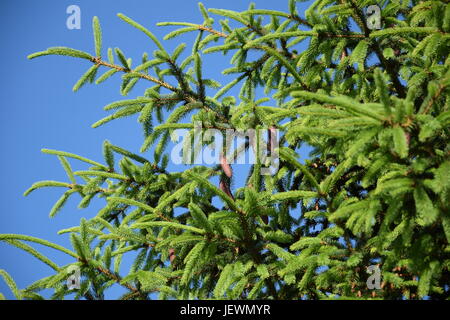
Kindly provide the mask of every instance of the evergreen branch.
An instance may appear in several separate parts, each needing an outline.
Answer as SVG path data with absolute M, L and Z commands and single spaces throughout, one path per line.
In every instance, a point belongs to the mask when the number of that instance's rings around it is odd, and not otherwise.
M 80 156 L 75 154 L 62 151 L 55 150 L 49 149 L 42 149 L 41 152 L 48 154 L 58 155 L 75 159 L 88 163 L 100 168 L 107 169 L 107 167 L 102 164 L 97 162 Z
M 113 202 L 117 202 L 126 204 L 136 206 L 144 210 L 149 212 L 154 213 L 160 217 L 160 218 L 169 222 L 172 222 L 172 220 L 166 217 L 160 213 L 160 212 L 153 208 L 141 202 L 132 199 L 116 197 L 108 197 L 107 200 Z
M 443 79 L 438 85 L 438 88 L 435 93 L 425 107 L 422 112 L 423 114 L 427 114 L 428 113 L 435 102 L 441 95 L 443 93 L 447 86 L 443 83 L 447 83 L 448 81 L 447 79 Z
M 256 44 L 270 40 L 275 39 L 280 39 L 293 37 L 306 36 L 318 36 L 318 33 L 313 31 L 289 31 L 291 32 L 286 32 L 272 33 L 255 39 L 245 44 L 244 49 L 255 47 Z
M 295 79 L 300 83 L 302 87 L 306 89 L 308 88 L 304 83 L 302 78 L 299 74 L 294 66 L 284 57 L 276 50 L 270 47 L 266 46 L 253 46 L 253 48 L 260 49 L 265 51 L 271 55 L 276 57 L 290 72 Z
M 390 76 L 392 82 L 400 98 L 404 98 L 406 95 L 405 89 L 398 78 L 395 70 L 392 65 L 385 57 L 382 51 L 378 42 L 373 38 L 373 44 L 374 50 L 384 69 Z M 367 23 L 365 19 L 363 14 L 352 0 L 340 0 L 344 2 L 349 1 L 351 7 L 354 14 L 355 21 L 356 21 L 366 37 L 371 37 L 371 30 L 367 27 Z
M 362 34 L 338 34 L 323 32 L 319 33 L 314 31 L 289 31 L 287 32 L 281 32 L 268 34 L 261 37 L 255 39 L 245 44 L 244 49 L 247 49 L 253 47 L 257 44 L 266 41 L 274 39 L 278 39 L 282 40 L 285 38 L 297 37 L 306 36 L 326 38 L 366 38 L 366 36 Z
M 114 112 L 94 125 L 137 113 L 145 135 L 144 150 L 161 138 L 155 149 L 155 165 L 140 155 L 104 142 L 103 151 L 105 165 L 76 155 L 52 150 L 48 152 L 57 155 L 71 183 L 44 180 L 33 185 L 25 194 L 41 187 L 53 186 L 66 188 L 49 213 L 53 217 L 73 193 L 83 196 L 78 207 L 86 207 L 96 194 L 108 200 L 95 218 L 59 232 L 70 233 L 73 250 L 65 253 L 77 258 L 84 270 L 83 293 L 75 298 L 103 299 L 105 290 L 117 282 L 128 291 L 120 299 L 148 299 L 148 292 L 159 291 L 161 299 L 211 298 L 248 299 L 322 299 L 333 297 L 391 299 L 446 299 L 449 295 L 446 256 L 450 239 L 450 220 L 447 216 L 449 170 L 447 140 L 449 119 L 448 102 L 448 41 L 450 7 L 438 1 L 383 5 L 383 30 L 370 30 L 363 9 L 369 3 L 362 1 L 340 0 L 336 3 L 316 0 L 305 13 L 306 20 L 299 16 L 295 0 L 289 0 L 287 12 L 256 9 L 253 4 L 244 12 L 215 9 L 209 11 L 229 19 L 220 19 L 221 29 L 215 28 L 207 10 L 199 4 L 204 23 L 164 22 L 159 26 L 180 26 L 163 37 L 167 39 L 192 31 L 198 33 L 191 52 L 179 63 L 187 44 L 179 43 L 170 55 L 150 31 L 124 15 L 119 17 L 148 36 L 157 46 L 150 61 L 146 52 L 137 66 L 119 49 L 108 49 L 107 60 L 100 57 L 102 48 L 101 29 L 97 18 L 93 19 L 95 55 L 66 47 L 55 47 L 30 55 L 29 59 L 50 54 L 78 57 L 94 63 L 73 86 L 75 90 L 94 80 L 101 66 L 108 68 L 97 80 L 99 84 L 120 71 L 122 80 L 121 93 L 125 96 L 141 78 L 151 82 L 143 97 L 113 102 L 104 108 Z M 171 131 L 180 128 L 195 129 L 194 121 L 201 121 L 203 128 L 217 130 L 263 128 L 269 139 L 269 155 L 280 154 L 278 170 L 272 175 L 262 175 L 260 160 L 249 168 L 245 186 L 233 190 L 232 183 L 241 178 L 227 165 L 250 148 L 249 138 L 213 167 L 197 166 L 183 172 L 166 172 L 169 159 L 164 153 Z M 223 87 L 213 79 L 206 79 L 200 51 L 232 54 L 230 68 L 224 67 L 223 74 L 233 78 Z M 51 298 L 59 299 L 68 294 L 63 282 L 67 276 L 64 267 L 61 272 L 38 281 L 19 293 L 25 299 L 41 299 L 34 291 L 50 288 L 56 290 Z M 0 240 L 23 249 L 54 268 L 59 267 L 23 241 L 45 241 L 16 238 L 22 235 L 2 235 Z M 375 262 L 382 270 L 383 290 L 367 290 L 365 268 Z M 125 254 L 137 253 L 128 275 L 122 278 L 119 274 Z M 67 158 L 74 158 L 90 164 L 88 170 L 73 172 Z M 261 98 L 261 88 L 266 96 L 275 90 L 276 107 L 261 106 L 270 98 Z M 275 150 L 271 147 L 274 128 L 284 131 Z M 306 146 L 312 149 L 304 165 L 299 163 L 298 154 Z M 120 173 L 115 171 L 115 153 L 121 154 Z M 225 208 L 219 209 L 211 203 L 218 195 Z M 231 88 L 240 89 L 238 97 L 230 96 Z M 86 185 L 76 184 L 79 175 Z M 373 53 L 379 60 L 374 62 L 369 59 Z M 219 189 L 215 186 L 212 179 L 219 179 Z M 208 98 L 209 89 L 218 91 Z M 422 256 L 433 258 L 424 263 Z M 215 44 L 221 37 L 224 44 Z
M 139 295 L 143 297 L 147 296 L 137 288 L 133 286 L 128 283 L 123 281 L 122 277 L 121 277 L 115 273 L 103 267 L 99 266 L 94 266 L 97 271 L 106 276 L 110 279 L 114 281 L 118 284 L 124 287 L 129 290 L 134 294 Z M 90 260 L 84 259 L 82 258 L 78 258 L 79 261 L 84 264 L 89 265 L 91 264 Z
M 318 183 L 314 177 L 305 166 L 301 164 L 292 156 L 290 152 L 283 148 L 282 147 L 279 151 L 280 156 L 287 161 L 292 164 L 299 169 L 300 169 L 305 176 L 311 183 L 316 189 L 319 194 L 322 192 Z
M 57 155 L 59 156 L 57 156 L 61 163 L 69 179 L 72 183 L 72 184 L 76 184 L 76 181 L 73 174 L 73 171 L 69 163 L 65 157 L 61 156 Z
M 308 99 L 314 99 L 322 102 L 340 106 L 344 108 L 350 112 L 367 116 L 381 122 L 386 119 L 381 115 L 376 112 L 370 110 L 367 105 L 361 104 L 345 96 L 332 97 L 322 94 L 305 91 L 295 91 L 290 94 L 294 97 L 300 97 Z
M 295 14 L 290 14 L 283 12 L 274 10 L 260 9 L 250 9 L 252 10 L 248 10 L 244 13 L 252 14 L 267 15 L 275 16 L 279 16 L 296 21 L 299 23 L 309 27 L 313 26 L 306 20 L 302 18 Z
M 91 61 L 99 65 L 105 66 L 116 70 L 119 71 L 127 73 L 131 73 L 136 77 L 148 80 L 161 86 L 171 91 L 179 93 L 179 92 L 176 88 L 169 84 L 165 82 L 151 76 L 147 74 L 133 71 L 121 66 L 110 63 L 107 62 L 97 58 L 92 58 Z
M 75 175 L 82 176 L 92 176 L 108 178 L 121 180 L 128 181 L 131 179 L 128 176 L 115 173 L 108 172 L 102 171 L 89 170 L 85 171 L 81 170 L 83 171 L 78 171 L 74 172 Z
M 46 55 L 59 55 L 75 57 L 90 60 L 94 59 L 94 57 L 87 53 L 82 51 L 70 48 L 64 47 L 51 47 L 47 49 L 47 50 L 31 54 L 26 58 L 30 59 L 34 59 L 34 58 Z
M 158 47 L 158 48 L 164 52 L 166 51 L 160 42 L 154 35 L 154 34 L 144 27 L 130 18 L 121 13 L 118 13 L 117 15 L 118 17 L 134 27 L 146 34 Z
M 265 54 L 253 64 L 254 65 L 238 77 L 230 82 L 230 83 L 224 86 L 215 94 L 214 99 L 218 99 L 222 96 L 238 83 L 247 77 L 248 77 L 256 70 L 262 65 L 266 62 L 269 57 L 269 55 Z
M 212 8 L 208 9 L 208 11 L 214 14 L 216 14 L 222 16 L 228 17 L 242 23 L 243 24 L 248 26 L 249 25 L 248 21 L 243 18 L 239 13 L 231 10 L 217 9 Z
M 50 242 L 45 240 L 30 236 L 17 234 L 0 234 L 0 241 L 9 240 L 20 240 L 25 241 L 32 242 L 46 246 L 62 252 L 67 254 L 75 258 L 79 257 L 73 252 L 59 245 Z
M 169 227 L 178 229 L 182 229 L 196 233 L 201 234 L 205 234 L 205 230 L 200 229 L 198 228 L 169 221 L 153 221 L 149 222 L 135 223 L 129 227 L 135 229 L 133 228 L 143 229 L 151 227 Z
M 154 213 L 154 209 L 151 207 L 143 203 L 132 199 L 117 197 L 108 197 L 107 200 L 114 203 L 117 202 L 126 204 L 136 206 L 142 209 L 151 213 Z
M 52 218 L 57 214 L 67 201 L 71 194 L 75 193 L 76 191 L 75 187 L 73 187 L 77 184 L 72 184 L 71 187 L 72 189 L 69 190 L 63 193 L 63 194 L 54 205 L 50 211 L 49 216 L 50 217 Z
M 96 128 L 101 126 L 113 120 L 120 118 L 127 117 L 142 111 L 143 107 L 142 105 L 131 105 L 131 106 L 124 108 L 120 109 L 116 112 L 99 120 L 91 125 L 92 128 Z
M 106 111 L 111 110 L 119 108 L 126 106 L 135 105 L 145 104 L 154 102 L 157 99 L 153 98 L 146 98 L 140 97 L 136 99 L 132 99 L 116 101 L 107 105 L 102 109 Z
M 397 27 L 393 28 L 388 28 L 371 32 L 369 36 L 372 38 L 381 37 L 381 36 L 398 34 L 405 33 L 438 33 L 445 34 L 445 33 L 436 28 L 432 27 Z
M 239 13 L 231 10 L 218 9 L 210 8 L 212 9 L 208 9 L 208 11 L 218 15 L 228 17 L 237 21 L 241 23 L 247 27 L 248 29 L 252 30 L 258 34 L 260 35 L 264 35 L 267 33 L 262 29 L 260 29 L 255 26 L 248 21 Z
M 186 172 L 187 175 L 194 180 L 198 182 L 206 188 L 212 192 L 217 195 L 228 205 L 230 209 L 234 211 L 239 212 L 239 210 L 235 203 L 233 199 L 223 191 L 215 186 L 213 184 L 203 177 L 193 172 Z
M 95 58 L 94 57 L 92 61 L 99 65 L 101 65 L 126 73 L 132 73 L 132 76 L 139 77 L 137 78 L 142 78 L 155 83 L 171 91 L 179 94 L 185 98 L 188 103 L 193 103 L 197 102 L 197 98 L 191 94 L 187 94 L 183 92 L 169 84 L 165 82 L 155 78 L 147 74 L 133 71 L 123 67 Z M 206 109 L 204 110 L 210 111 L 218 115 L 217 116 L 226 121 L 227 119 L 220 115 L 216 111 L 209 107 L 205 105 L 202 106 Z
M 307 191 L 299 190 L 298 191 L 294 191 L 282 192 L 275 194 L 271 196 L 271 200 L 276 201 L 274 202 L 283 201 L 289 199 L 296 199 L 311 198 L 315 198 L 319 196 L 318 192 Z
M 123 155 L 127 157 L 143 164 L 148 163 L 150 163 L 149 160 L 145 159 L 145 158 L 133 153 L 129 151 L 119 147 L 111 144 L 110 147 L 111 150 Z M 156 165 L 152 165 L 153 168 L 159 170 L 157 171 L 162 171 Z
M 18 288 L 17 285 L 13 279 L 5 270 L 1 269 L 0 270 L 0 275 L 11 290 L 15 296 L 18 300 L 22 300 L 22 294 Z
M 20 241 L 11 239 L 12 240 L 5 240 L 6 243 L 8 243 L 29 253 L 35 257 L 39 260 L 51 267 L 52 269 L 56 271 L 61 271 L 60 267 L 53 262 L 48 258 L 40 253 L 36 250 L 30 246 Z
M 228 37 L 228 35 L 222 32 L 213 29 L 207 26 L 192 23 L 184 22 L 161 22 L 156 24 L 158 25 L 156 26 L 184 26 L 193 27 L 197 29 L 198 30 L 206 31 L 213 34 L 217 35 L 221 37 L 226 38 Z
M 95 46 L 96 57 L 101 57 L 102 41 L 102 33 L 98 17 L 94 16 L 93 21 L 94 38 Z
M 34 183 L 31 187 L 24 192 L 24 196 L 26 196 L 30 194 L 33 191 L 39 188 L 46 187 L 62 187 L 71 188 L 72 185 L 68 183 L 60 182 L 56 181 L 52 181 L 48 180 L 50 181 L 42 181 Z

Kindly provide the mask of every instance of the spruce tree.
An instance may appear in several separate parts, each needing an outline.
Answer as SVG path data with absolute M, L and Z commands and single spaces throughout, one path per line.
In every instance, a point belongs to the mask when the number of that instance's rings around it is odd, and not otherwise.
M 121 94 L 132 97 L 111 103 L 104 108 L 110 114 L 92 125 L 97 127 L 120 118 L 136 115 L 145 135 L 140 154 L 135 154 L 106 140 L 103 146 L 104 162 L 100 163 L 70 152 L 42 149 L 44 153 L 57 156 L 68 177 L 67 181 L 41 181 L 32 185 L 24 195 L 44 187 L 59 187 L 62 194 L 49 213 L 52 218 L 70 197 L 81 197 L 80 207 L 87 208 L 94 197 L 104 198 L 104 206 L 93 219 L 81 219 L 80 225 L 59 232 L 70 236 L 72 249 L 30 236 L 14 234 L 0 234 L 0 240 L 26 251 L 52 268 L 54 273 L 20 290 L 4 269 L 0 273 L 18 299 L 41 299 L 40 290 L 53 289 L 53 299 L 61 299 L 75 291 L 77 299 L 103 299 L 105 290 L 117 282 L 128 291 L 120 299 L 148 299 L 155 293 L 159 299 L 448 299 L 450 279 L 450 151 L 448 142 L 450 118 L 450 4 L 445 0 L 425 1 L 315 0 L 305 12 L 297 12 L 297 1 L 289 0 L 289 12 L 258 9 L 252 4 L 243 12 L 207 8 L 198 3 L 204 20 L 195 22 L 164 22 L 157 25 L 173 27 L 164 41 L 189 32 L 198 35 L 190 50 L 181 42 L 172 53 L 143 25 L 122 14 L 118 18 L 147 35 L 156 50 L 135 65 L 119 48 L 103 50 L 100 20 L 93 18 L 94 48 L 92 53 L 65 47 L 54 47 L 29 55 L 29 59 L 50 55 L 70 56 L 90 62 L 89 68 L 73 87 L 74 92 L 89 83 L 99 84 L 112 76 L 122 77 Z M 224 132 L 228 129 L 264 129 L 270 134 L 279 131 L 279 148 L 271 150 L 279 156 L 279 167 L 272 175 L 261 174 L 268 164 L 259 162 L 251 166 L 244 185 L 235 187 L 231 161 L 224 157 L 218 165 L 194 165 L 187 170 L 168 172 L 170 136 L 177 129 L 195 130 L 195 123 Z M 233 66 L 222 71 L 235 77 L 230 83 L 223 84 L 203 77 L 203 56 L 221 53 Z M 34 249 L 33 244 L 45 245 L 73 257 L 73 264 L 60 266 Z M 368 288 L 369 266 L 381 270 L 381 287 Z M 70 289 L 66 281 L 75 266 L 81 271 L 80 290 Z M 381 8 L 380 28 L 374 28 L 367 8 L 373 4 Z M 128 274 L 120 268 L 122 259 L 136 257 Z M 313 149 L 305 161 L 300 161 L 300 147 L 307 145 Z M 140 93 L 131 92 L 137 82 L 148 82 L 148 89 Z M 71 161 L 82 161 L 86 170 L 72 172 Z M 248 142 L 235 156 L 254 147 Z M 213 204 L 214 197 L 221 200 L 220 206 Z

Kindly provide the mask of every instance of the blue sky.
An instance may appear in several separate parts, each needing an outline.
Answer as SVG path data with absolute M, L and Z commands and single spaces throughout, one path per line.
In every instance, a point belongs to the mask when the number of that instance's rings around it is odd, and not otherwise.
M 73 58 L 49 56 L 30 61 L 25 58 L 28 54 L 54 46 L 66 46 L 90 52 L 94 51 L 91 25 L 94 14 L 99 17 L 103 31 L 103 47 L 120 47 L 126 55 L 138 61 L 144 51 L 150 53 L 156 48 L 145 35 L 119 19 L 116 14 L 121 12 L 149 28 L 160 39 L 175 28 L 171 27 L 157 27 L 155 23 L 163 21 L 184 21 L 201 23 L 202 19 L 197 6 L 197 1 L 185 0 L 157 1 L 142 0 L 112 1 L 108 0 L 58 1 L 43 0 L 37 1 L 15 0 L 2 0 L 0 4 L 2 15 L 2 26 L 0 34 L 3 43 L 0 58 L 2 62 L 3 76 L 0 80 L 0 98 L 2 102 L 0 109 L 0 138 L 2 178 L 0 182 L 0 233 L 14 233 L 32 235 L 69 247 L 68 235 L 57 236 L 58 230 L 77 225 L 82 217 L 91 218 L 102 203 L 98 201 L 93 206 L 83 210 L 77 209 L 79 198 L 71 199 L 59 215 L 52 219 L 48 218 L 49 210 L 61 194 L 61 190 L 53 189 L 38 190 L 25 198 L 22 193 L 33 183 L 40 180 L 68 181 L 56 157 L 40 153 L 40 148 L 47 148 L 68 151 L 102 162 L 102 143 L 106 139 L 119 146 L 137 153 L 143 141 L 143 135 L 135 117 L 118 120 L 96 129 L 91 129 L 91 124 L 108 114 L 101 108 L 114 100 L 126 99 L 119 94 L 119 76 L 115 77 L 98 86 L 89 84 L 76 93 L 72 93 L 72 87 L 77 80 L 89 67 L 90 63 Z M 51 269 L 23 251 L 0 242 L 0 268 L 11 274 L 20 288 L 52 273 Z M 206 59 L 205 72 L 223 84 L 228 82 L 220 74 L 221 69 L 227 67 L 230 56 L 226 57 L 217 54 Z M 251 1 L 236 0 L 230 1 L 204 0 L 205 7 L 238 10 L 245 10 Z M 69 30 L 66 26 L 66 8 L 74 3 L 81 8 L 81 30 Z M 287 12 L 287 0 L 257 0 L 257 8 L 274 9 Z M 35 245 L 35 247 L 61 265 L 73 262 L 70 257 Z M 191 35 L 163 43 L 171 52 L 181 40 L 190 43 Z M 127 98 L 141 96 L 148 83 L 139 83 Z M 12 298 L 10 291 L 0 279 L 0 291 L 8 298 Z M 121 290 L 115 287 L 106 297 L 111 298 L 117 297 Z M 85 169 L 78 162 L 72 162 L 74 169 Z

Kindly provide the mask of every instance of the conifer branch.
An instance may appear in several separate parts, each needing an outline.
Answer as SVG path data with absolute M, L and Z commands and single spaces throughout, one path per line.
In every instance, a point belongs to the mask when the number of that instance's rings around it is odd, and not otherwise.
M 406 97 L 406 92 L 404 87 L 401 83 L 397 75 L 395 66 L 390 63 L 385 57 L 383 53 L 379 44 L 376 39 L 373 39 L 373 47 L 376 54 L 380 62 L 384 69 L 390 76 L 392 82 L 397 93 L 400 98 Z M 363 14 L 352 0 L 348 0 L 349 2 L 354 13 L 354 17 L 359 26 L 364 33 L 367 38 L 371 36 L 371 30 L 367 27 L 367 23 L 365 18 Z M 343 0 L 341 1 L 346 2 L 347 0 Z
M 142 78 L 155 83 L 171 91 L 179 93 L 179 92 L 176 88 L 169 84 L 165 82 L 143 73 L 137 72 L 135 72 L 132 70 L 104 61 L 99 58 L 96 57 L 91 60 L 96 64 L 108 67 L 116 70 L 119 71 L 132 74 L 132 75 L 137 77 Z
M 246 11 L 210 9 L 212 13 L 229 19 L 220 20 L 221 29 L 217 29 L 203 4 L 199 3 L 203 24 L 184 22 L 162 22 L 159 26 L 181 26 L 165 36 L 167 40 L 188 32 L 196 32 L 191 54 L 183 54 L 187 46 L 181 42 L 170 55 L 156 36 L 142 25 L 121 14 L 120 18 L 146 35 L 157 46 L 152 59 L 144 52 L 141 63 L 132 69 L 132 61 L 118 48 L 102 52 L 102 31 L 98 18 L 93 18 L 94 54 L 66 47 L 55 47 L 30 55 L 29 59 L 49 55 L 76 57 L 93 63 L 73 87 L 75 91 L 90 82 L 101 83 L 116 73 L 122 74 L 121 94 L 126 96 L 141 78 L 151 82 L 141 97 L 113 102 L 103 108 L 114 113 L 94 123 L 94 127 L 125 116 L 136 115 L 145 137 L 141 153 L 154 145 L 154 161 L 105 141 L 102 148 L 104 164 L 67 152 L 43 149 L 43 153 L 56 154 L 69 182 L 46 180 L 35 183 L 24 194 L 46 187 L 56 187 L 63 192 L 49 213 L 54 217 L 73 194 L 81 195 L 79 207 L 85 209 L 96 195 L 107 202 L 92 220 L 81 219 L 80 225 L 60 230 L 58 234 L 70 234 L 72 250 L 38 238 L 13 234 L 0 235 L 0 240 L 25 251 L 55 270 L 57 274 L 41 279 L 21 291 L 5 271 L 0 273 L 18 299 L 42 299 L 37 290 L 54 289 L 53 299 L 60 299 L 74 292 L 61 285 L 67 278 L 66 270 L 25 243 L 32 242 L 58 250 L 78 260 L 76 266 L 83 266 L 83 290 L 75 298 L 103 299 L 105 291 L 115 282 L 127 290 L 121 299 L 146 299 L 153 291 L 162 299 L 320 299 L 340 298 L 423 299 L 449 299 L 448 245 L 450 240 L 450 220 L 447 215 L 450 167 L 448 145 L 448 126 L 450 119 L 448 88 L 449 8 L 441 1 L 383 6 L 383 21 L 392 25 L 380 30 L 370 30 L 363 12 L 368 3 L 360 0 L 314 1 L 302 18 L 294 0 L 289 0 L 288 12 L 258 9 L 252 3 Z M 249 134 L 234 150 L 220 149 L 218 165 L 192 165 L 187 171 L 172 171 L 169 162 L 171 132 L 185 128 L 195 135 L 198 121 L 204 130 L 214 129 L 224 135 L 229 130 L 261 130 L 269 139 L 267 156 L 279 155 L 280 159 L 256 159 L 243 177 L 236 160 L 250 150 L 258 151 Z M 214 79 L 206 79 L 202 54 L 231 52 L 230 67 L 221 71 L 233 78 L 224 86 Z M 381 268 L 381 290 L 368 290 L 366 269 L 375 264 Z M 122 259 L 127 260 L 134 257 L 129 274 L 120 277 Z M 69 159 L 79 160 L 89 167 L 73 171 Z M 103 66 L 109 69 L 96 79 L 97 71 Z M 211 139 L 199 142 L 200 148 L 217 140 Z M 220 208 L 213 205 L 216 196 L 222 201 Z M 279 135 L 278 150 L 271 138 Z M 230 94 L 232 88 L 239 91 L 236 97 Z M 270 164 L 271 174 L 262 174 Z M 379 60 L 374 62 L 369 58 L 373 53 Z M 208 46 L 222 38 L 222 44 Z M 264 105 L 272 99 L 276 106 Z
M 430 100 L 423 111 L 423 114 L 427 114 L 428 113 L 435 102 L 441 95 L 443 93 L 447 86 L 442 83 L 448 82 L 448 80 L 444 79 L 438 84 L 438 88 L 435 93 Z
M 193 27 L 199 30 L 206 31 L 224 38 L 227 38 L 229 35 L 219 31 L 207 26 L 203 25 L 185 22 L 161 22 L 156 24 L 159 26 L 176 26 L 176 25 L 180 26 L 184 26 Z

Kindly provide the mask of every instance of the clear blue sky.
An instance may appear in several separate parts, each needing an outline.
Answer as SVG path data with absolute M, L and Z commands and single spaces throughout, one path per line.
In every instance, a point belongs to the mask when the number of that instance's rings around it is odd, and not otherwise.
M 144 51 L 150 53 L 156 48 L 145 35 L 119 19 L 116 14 L 121 12 L 144 25 L 154 32 L 160 39 L 173 28 L 155 26 L 158 21 L 187 21 L 201 23 L 202 19 L 195 0 L 177 0 L 163 1 L 141 0 L 116 1 L 106 0 L 57 0 L 26 1 L 22 0 L 1 0 L 0 7 L 2 18 L 0 33 L 2 48 L 0 55 L 3 76 L 0 81 L 0 98 L 2 102 L 0 109 L 0 145 L 1 151 L 0 166 L 3 170 L 0 181 L 0 233 L 14 233 L 32 235 L 69 247 L 68 235 L 58 236 L 56 231 L 78 225 L 81 217 L 92 218 L 101 204 L 98 200 L 94 206 L 83 210 L 77 209 L 79 198 L 74 197 L 54 219 L 48 218 L 49 210 L 61 194 L 61 190 L 51 189 L 38 190 L 25 198 L 22 193 L 34 182 L 41 180 L 68 181 L 56 157 L 40 153 L 40 148 L 47 148 L 68 151 L 102 162 L 101 144 L 106 138 L 116 145 L 137 152 L 143 140 L 140 126 L 136 123 L 136 117 L 116 121 L 96 129 L 90 128 L 91 124 L 108 114 L 101 107 L 113 101 L 124 99 L 119 92 L 119 76 L 100 85 L 86 85 L 77 94 L 71 91 L 73 85 L 81 74 L 90 66 L 88 62 L 66 57 L 44 57 L 30 61 L 25 58 L 29 54 L 53 46 L 67 46 L 93 53 L 91 22 L 94 15 L 99 16 L 102 27 L 104 48 L 119 47 L 137 62 Z M 11 274 L 20 288 L 52 273 L 51 269 L 21 250 L 0 242 L 0 267 Z M 221 69 L 227 67 L 229 58 L 216 54 L 206 60 L 207 66 L 205 71 L 223 84 L 228 83 L 220 74 Z M 203 0 L 207 8 L 222 8 L 236 10 L 245 10 L 251 1 L 243 0 L 223 1 L 219 0 Z M 66 26 L 66 9 L 71 3 L 81 7 L 81 30 L 69 30 Z M 287 0 L 256 0 L 257 8 L 287 11 Z M 39 246 L 35 247 L 61 265 L 73 262 L 69 257 Z M 192 37 L 187 36 L 164 43 L 170 51 L 182 40 L 188 43 Z M 130 93 L 129 98 L 141 96 L 147 84 L 141 83 Z M 12 298 L 10 291 L 0 279 L 0 291 L 8 298 Z M 123 291 L 119 288 L 114 288 L 107 297 L 115 298 Z M 74 169 L 83 169 L 76 162 L 72 162 Z M 124 264 L 124 274 L 129 263 Z

